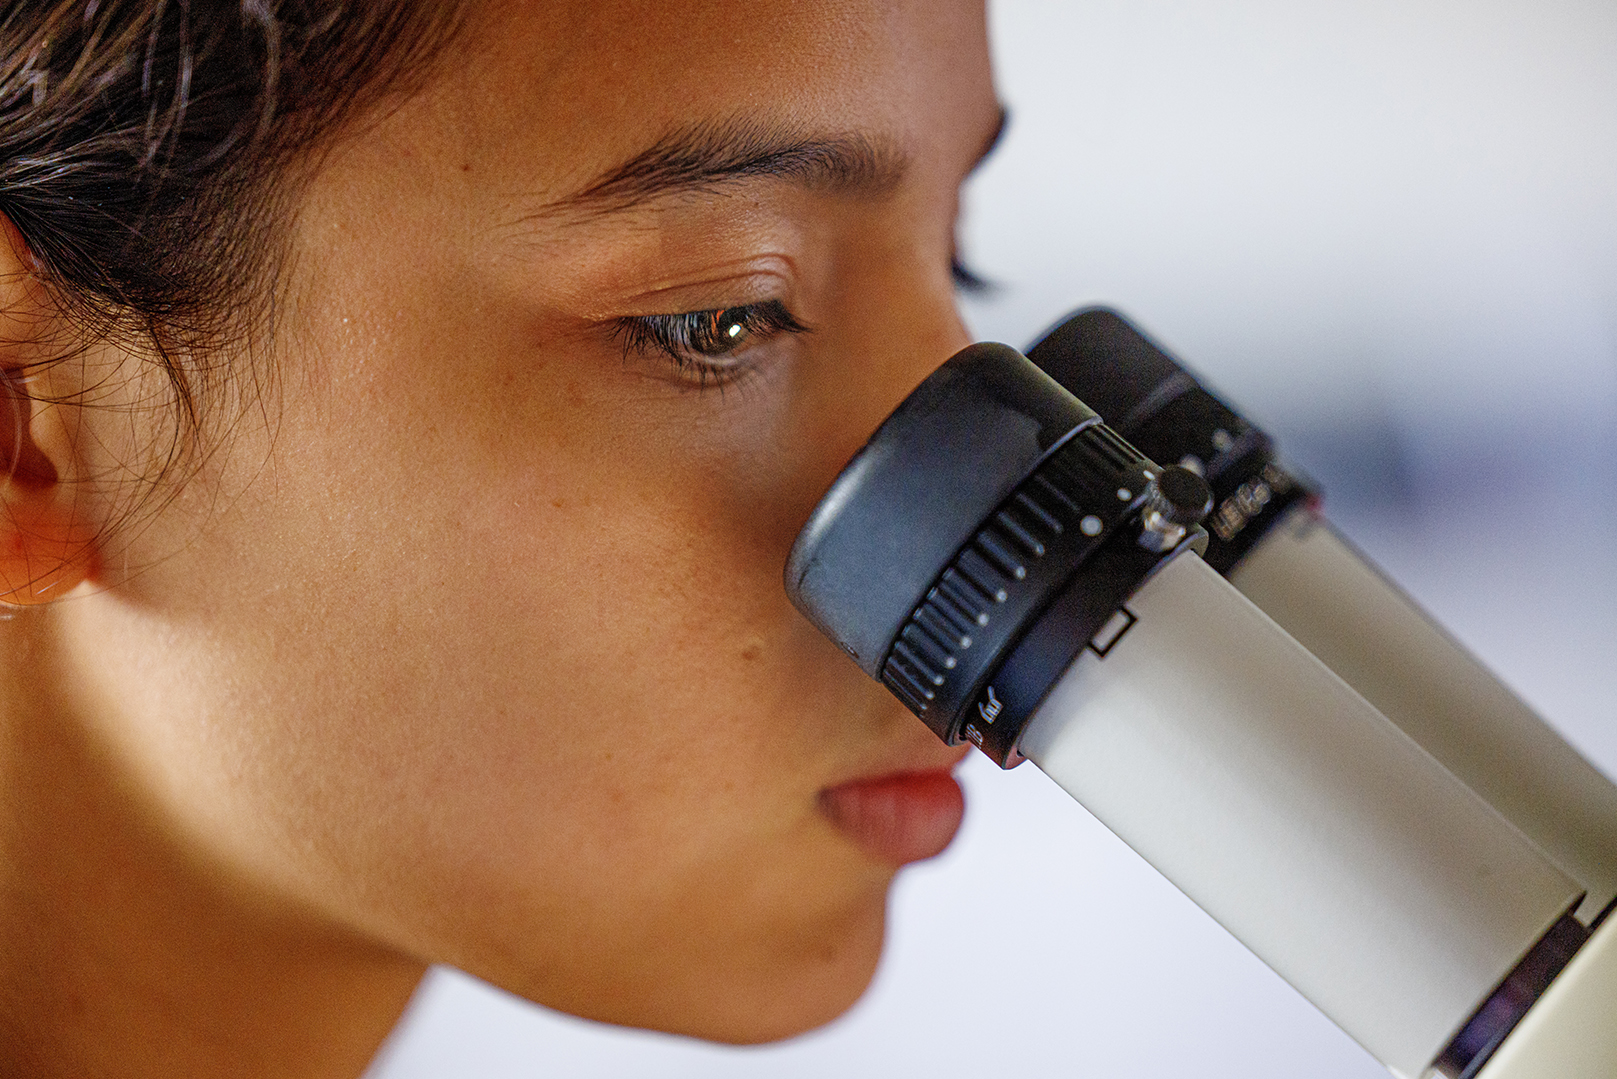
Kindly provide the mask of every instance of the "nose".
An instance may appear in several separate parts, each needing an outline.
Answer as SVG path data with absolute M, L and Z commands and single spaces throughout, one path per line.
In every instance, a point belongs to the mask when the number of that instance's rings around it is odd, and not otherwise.
M 884 302 L 857 305 L 846 324 L 828 328 L 818 346 L 815 364 L 802 380 L 796 402 L 800 425 L 793 439 L 801 454 L 797 484 L 803 496 L 799 523 L 873 431 L 923 379 L 972 340 L 957 309 L 952 289 L 939 289 L 930 282 L 917 282 L 918 287 L 898 296 L 889 291 Z
M 918 290 L 905 307 L 890 313 L 893 333 L 882 332 L 879 346 L 873 350 L 875 384 L 870 387 L 873 405 L 880 404 L 880 411 L 859 438 L 860 445 L 881 421 L 931 373 L 973 340 L 961 317 L 953 289 L 939 290 L 929 281 L 926 287 Z
M 793 436 L 799 456 L 789 500 L 790 533 L 779 536 L 781 559 L 832 482 L 888 415 L 929 375 L 972 340 L 958 311 L 952 287 L 940 288 L 917 273 L 913 291 L 888 291 L 880 302 L 865 302 L 848 324 L 827 328 L 812 371 L 805 374 L 795 401 L 801 424 Z M 967 752 L 969 747 L 946 745 L 878 682 L 868 677 L 788 603 L 784 588 L 779 593 L 783 609 L 789 611 L 797 653 L 813 673 L 811 685 L 838 695 L 840 711 L 864 738 L 878 738 L 918 770 L 953 767 Z

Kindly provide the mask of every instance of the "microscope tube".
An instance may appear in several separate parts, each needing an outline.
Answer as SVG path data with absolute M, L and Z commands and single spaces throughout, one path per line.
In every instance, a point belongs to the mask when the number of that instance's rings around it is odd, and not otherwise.
M 1587 891 L 1576 916 L 1587 925 L 1617 904 L 1617 787 L 1450 637 L 1318 515 L 1307 483 L 1283 466 L 1267 436 L 1201 385 L 1195 377 L 1116 312 L 1099 307 L 1072 315 L 1047 334 L 1028 355 L 1148 455 L 1165 463 L 1189 460 L 1204 472 L 1220 501 L 1208 523 L 1213 541 L 1206 558 L 1252 601 L 1539 846 Z
M 1295 508 L 1248 551 L 1229 576 L 1231 583 L 1468 785 L 1481 794 L 1589 891 L 1577 914 L 1588 923 L 1617 898 L 1617 788 L 1482 667 L 1311 509 Z
M 1423 1075 L 1469 1017 L 1525 954 L 1577 901 L 1582 891 L 1510 825 L 1193 553 L 1173 557 L 1128 600 L 1120 636 L 1114 624 L 1069 668 L 1028 723 L 1020 743 L 1026 756 L 1394 1072 L 1412 1079 Z

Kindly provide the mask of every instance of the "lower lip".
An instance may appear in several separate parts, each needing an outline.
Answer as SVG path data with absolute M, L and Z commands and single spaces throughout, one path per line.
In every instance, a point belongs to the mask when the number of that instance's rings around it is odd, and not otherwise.
M 946 770 L 892 775 L 845 784 L 821 793 L 821 810 L 841 830 L 871 854 L 884 862 L 901 865 L 929 858 L 943 852 L 958 830 L 964 813 L 964 797 L 958 782 Z

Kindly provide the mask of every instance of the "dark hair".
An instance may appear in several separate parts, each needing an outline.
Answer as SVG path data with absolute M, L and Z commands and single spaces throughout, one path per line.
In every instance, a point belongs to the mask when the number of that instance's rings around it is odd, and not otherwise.
M 231 373 L 216 353 L 272 312 L 284 210 L 295 191 L 292 166 L 323 146 L 350 118 L 420 80 L 458 28 L 460 4 L 434 0 L 0 0 L 0 208 L 23 237 L 52 296 L 97 336 L 133 333 L 165 369 L 186 429 L 195 431 L 200 397 Z

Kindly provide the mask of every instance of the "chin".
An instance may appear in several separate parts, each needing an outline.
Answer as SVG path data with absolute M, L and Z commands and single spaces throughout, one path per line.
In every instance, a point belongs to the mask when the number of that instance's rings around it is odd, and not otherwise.
M 885 937 L 884 914 L 880 910 L 863 926 L 834 943 L 829 943 L 808 962 L 801 963 L 762 984 L 739 986 L 712 1003 L 717 1004 L 709 1021 L 693 1023 L 691 1029 L 679 1032 L 706 1040 L 737 1045 L 759 1044 L 784 1040 L 812 1031 L 837 1019 L 855 1005 L 869 987 L 877 969 Z
M 506 986 L 541 1005 L 600 1022 L 660 1031 L 719 1043 L 747 1045 L 780 1041 L 811 1031 L 840 1017 L 860 999 L 874 976 L 885 940 L 885 887 L 879 894 L 840 915 L 831 925 L 783 928 L 777 933 L 754 934 L 758 946 L 727 951 L 719 941 L 693 951 L 701 957 L 693 963 L 688 941 L 676 944 L 664 961 L 644 963 L 626 980 L 607 972 L 569 984 L 548 978 L 544 988 Z

